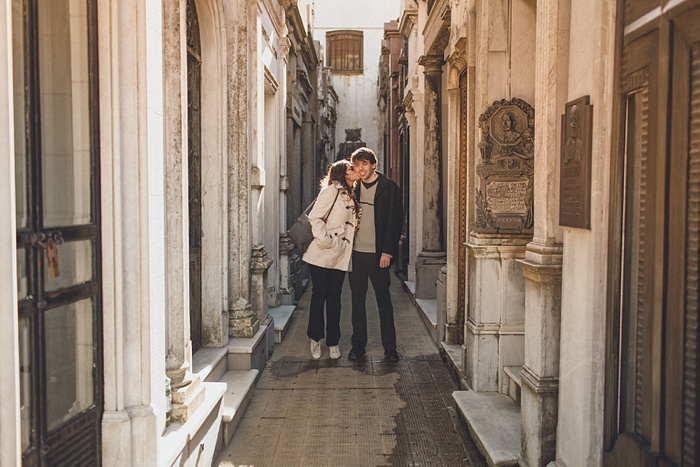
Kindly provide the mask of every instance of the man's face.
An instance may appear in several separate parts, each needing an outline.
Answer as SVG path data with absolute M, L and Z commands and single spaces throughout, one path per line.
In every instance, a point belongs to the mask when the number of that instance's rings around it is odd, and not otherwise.
M 366 160 L 358 160 L 353 163 L 355 170 L 363 181 L 369 181 L 374 174 L 376 167 L 376 163 L 372 164 Z

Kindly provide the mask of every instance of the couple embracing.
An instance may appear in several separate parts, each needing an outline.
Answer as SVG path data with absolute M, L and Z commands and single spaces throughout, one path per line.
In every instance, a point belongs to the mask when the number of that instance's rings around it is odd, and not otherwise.
M 307 333 L 309 338 L 312 358 L 319 359 L 322 353 L 320 340 L 324 338 L 332 359 L 340 359 L 341 351 L 338 344 L 341 336 L 340 326 L 341 294 L 346 272 L 348 271 L 352 297 L 352 346 L 347 359 L 354 361 L 364 359 L 367 341 L 366 296 L 370 280 L 374 289 L 379 311 L 381 337 L 386 362 L 399 362 L 390 290 L 390 266 L 398 253 L 398 243 L 403 225 L 402 195 L 397 184 L 376 170 L 377 158 L 373 151 L 367 148 L 358 148 L 351 156 L 350 161 L 343 160 L 333 163 L 321 184 L 321 189 L 316 202 L 308 216 L 314 238 L 303 257 L 310 267 L 313 286 Z

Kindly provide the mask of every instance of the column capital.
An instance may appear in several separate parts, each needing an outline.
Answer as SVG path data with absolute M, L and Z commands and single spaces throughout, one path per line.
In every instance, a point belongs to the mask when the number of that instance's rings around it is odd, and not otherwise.
M 444 58 L 440 55 L 423 55 L 418 59 L 418 64 L 424 67 L 424 74 L 433 74 L 442 73 L 442 67 L 445 63 Z

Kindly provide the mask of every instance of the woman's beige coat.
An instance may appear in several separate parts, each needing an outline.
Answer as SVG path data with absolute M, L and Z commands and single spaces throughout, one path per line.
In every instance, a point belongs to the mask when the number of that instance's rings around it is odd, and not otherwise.
M 354 202 L 339 183 L 335 183 L 322 189 L 308 217 L 314 237 L 302 259 L 307 263 L 325 268 L 351 271 L 351 261 L 356 222 Z M 322 219 L 328 214 L 326 222 Z M 337 199 L 333 205 L 337 193 Z

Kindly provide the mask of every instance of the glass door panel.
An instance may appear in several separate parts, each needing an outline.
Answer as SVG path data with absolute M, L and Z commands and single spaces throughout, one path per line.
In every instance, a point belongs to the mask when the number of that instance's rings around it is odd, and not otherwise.
M 17 281 L 18 299 L 21 300 L 27 297 L 28 292 L 27 257 L 27 251 L 24 249 L 17 249 Z
M 86 224 L 91 221 L 91 181 L 90 176 L 91 164 L 89 89 L 87 26 L 87 6 L 85 2 L 64 0 L 38 2 L 38 15 L 39 65 L 41 72 L 39 82 L 41 113 L 41 133 L 44 217 L 43 222 L 45 228 Z
M 88 299 L 46 311 L 44 319 L 44 324 L 46 355 L 46 401 L 48 430 L 54 429 L 92 405 L 94 401 L 93 388 L 94 348 L 92 320 L 94 305 L 92 300 Z
M 28 224 L 28 210 L 27 161 L 25 131 L 24 119 L 26 102 L 25 73 L 25 58 L 24 54 L 25 48 L 24 5 L 23 0 L 12 0 L 12 15 L 13 73 L 13 84 L 14 114 L 16 118 L 14 129 L 15 172 L 16 194 L 16 220 L 18 229 L 26 228 Z
M 27 450 L 33 443 L 31 435 L 31 421 L 35 409 L 31 390 L 32 362 L 31 348 L 33 347 L 30 322 L 29 318 L 25 317 L 19 319 L 19 353 L 20 375 L 20 407 L 21 429 L 21 439 L 23 452 Z
M 58 258 L 57 272 L 61 274 L 53 278 L 49 267 L 44 268 L 44 274 L 45 290 L 48 292 L 83 283 L 92 280 L 94 276 L 93 271 L 93 242 L 89 240 L 80 241 L 66 242 L 62 244 L 56 245 L 55 253 Z M 44 257 L 48 263 L 47 253 Z

